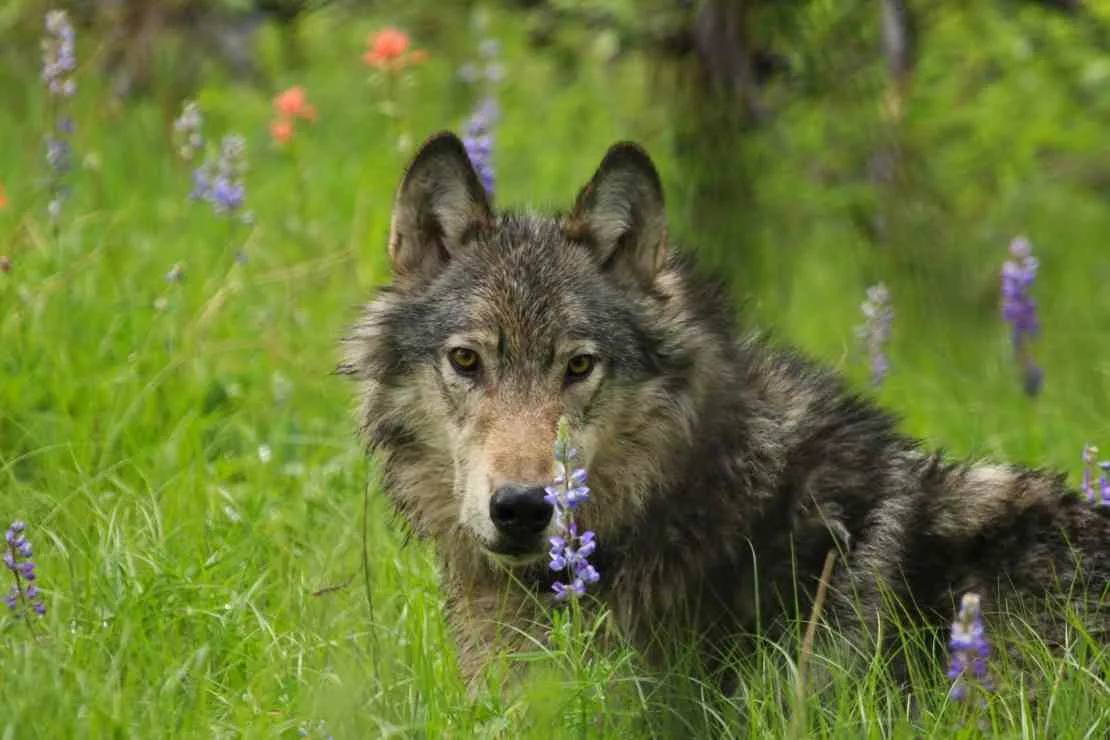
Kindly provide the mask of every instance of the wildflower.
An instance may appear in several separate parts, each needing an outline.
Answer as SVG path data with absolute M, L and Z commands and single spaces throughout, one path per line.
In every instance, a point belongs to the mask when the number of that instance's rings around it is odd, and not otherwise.
M 1101 461 L 1099 465 L 1101 472 L 1099 480 L 1101 499 L 1101 505 L 1106 506 L 1110 506 L 1110 461 Z
M 1043 370 L 1035 364 L 1029 343 L 1040 332 L 1035 302 L 1029 293 L 1036 276 L 1038 261 L 1032 254 L 1032 246 L 1027 238 L 1017 237 L 1010 242 L 1009 250 L 1012 258 L 1003 264 L 1001 275 L 1002 317 L 1012 326 L 1012 342 L 1016 358 L 1023 372 L 1023 383 L 1026 393 L 1031 396 L 1038 394 L 1043 381 Z
M 573 513 L 581 504 L 588 500 L 587 473 L 585 469 L 576 467 L 578 453 L 570 444 L 568 427 L 564 419 L 560 425 L 555 447 L 555 454 L 557 473 L 552 485 L 545 487 L 545 500 L 554 507 L 556 524 L 563 534 L 550 538 L 550 569 L 556 571 L 566 571 L 568 582 L 555 581 L 552 586 L 556 600 L 564 600 L 572 596 L 585 595 L 587 584 L 599 582 L 600 574 L 588 560 L 597 547 L 596 535 L 591 531 L 579 532 Z
M 313 122 L 317 116 L 316 108 L 308 102 L 306 92 L 302 86 L 294 86 L 284 91 L 274 98 L 275 111 L 283 118 L 300 118 Z
M 423 62 L 427 57 L 427 53 L 422 50 L 409 51 L 410 40 L 407 34 L 395 28 L 387 27 L 370 36 L 367 41 L 369 48 L 363 55 L 363 61 L 370 66 L 385 71 L 394 72 L 399 71 L 407 66 Z
M 458 75 L 465 82 L 471 84 L 484 83 L 488 85 L 494 85 L 502 81 L 505 73 L 503 64 L 499 60 L 501 48 L 500 43 L 494 39 L 485 39 L 479 45 L 479 54 L 482 58 L 482 63 L 466 63 L 459 68 Z
M 860 305 L 865 318 L 864 324 L 857 328 L 857 334 L 866 347 L 870 360 L 872 384 L 877 387 L 882 383 L 890 368 L 889 361 L 885 354 L 884 348 L 890 337 L 894 313 L 890 299 L 890 294 L 885 284 L 880 282 L 866 290 L 867 300 Z
M 1086 497 L 1090 503 L 1094 503 L 1095 499 L 1095 491 L 1093 479 L 1093 474 L 1094 466 L 1098 452 L 1098 448 L 1088 443 L 1084 445 L 1081 456 L 1081 461 L 1083 465 L 1083 475 L 1080 491 Z
M 270 123 L 270 133 L 275 143 L 284 144 L 292 139 L 294 132 L 294 123 L 288 119 L 280 119 Z
M 59 97 L 70 97 L 76 92 L 76 83 L 70 75 L 76 68 L 75 33 L 66 12 L 62 10 L 48 11 L 45 17 L 46 34 L 42 42 L 43 58 L 42 77 L 50 94 Z
M 186 101 L 183 106 L 182 112 L 173 123 L 173 128 L 178 154 L 184 161 L 191 161 L 198 152 L 202 151 L 204 145 L 203 128 L 203 117 L 198 106 L 195 101 Z
M 190 197 L 209 202 L 217 214 L 232 215 L 244 206 L 246 192 L 244 178 L 247 168 L 245 139 L 238 135 L 227 135 L 222 139 L 219 157 L 215 163 L 207 161 L 195 170 L 193 174 L 194 188 Z M 250 218 L 244 214 L 244 219 Z
M 306 93 L 303 87 L 295 86 L 280 93 L 274 100 L 274 108 L 279 118 L 270 124 L 270 133 L 276 143 L 283 144 L 291 140 L 295 132 L 295 120 L 299 118 L 311 122 L 315 122 L 317 114 L 315 107 L 308 103 Z
M 962 596 L 960 611 L 952 626 L 949 644 L 951 659 L 947 677 L 953 681 L 949 694 L 955 701 L 967 698 L 969 686 L 976 683 L 985 690 L 992 691 L 992 683 L 988 674 L 987 661 L 990 655 L 990 645 L 986 638 L 981 612 L 980 596 L 973 593 L 967 593 Z
M 72 96 L 76 90 L 76 84 L 71 75 L 76 68 L 75 34 L 65 10 L 52 10 L 47 13 L 45 19 L 45 35 L 42 42 L 43 56 L 42 76 L 49 94 L 57 100 L 52 107 L 54 114 L 51 133 L 45 137 L 46 157 L 50 172 L 50 197 L 47 210 L 52 222 L 56 224 L 60 218 L 64 199 L 68 196 L 68 189 L 65 183 L 65 177 L 72 167 L 72 153 L 68 138 L 73 132 L 73 121 L 65 115 L 60 104 L 64 99 Z
M 493 196 L 495 179 L 492 163 L 493 141 L 493 128 L 499 117 L 499 109 L 495 100 L 491 97 L 486 97 L 475 110 L 466 123 L 463 142 L 468 155 L 487 193 Z
M 0 210 L 4 209 L 8 205 L 8 200 L 5 189 L 2 182 L 0 185 Z
M 30 559 L 33 553 L 31 544 L 24 535 L 25 524 L 18 520 L 11 523 L 5 534 L 6 548 L 2 558 L 5 566 L 13 575 L 15 581 L 5 598 L 5 603 L 16 616 L 21 616 L 28 608 L 39 616 L 43 616 L 46 611 L 41 592 L 35 582 L 37 578 L 35 563 Z

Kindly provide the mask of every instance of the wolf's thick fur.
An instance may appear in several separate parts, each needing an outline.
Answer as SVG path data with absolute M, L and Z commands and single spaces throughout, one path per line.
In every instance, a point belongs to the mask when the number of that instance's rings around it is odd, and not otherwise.
M 592 592 L 610 607 L 621 629 L 650 651 L 657 636 L 695 635 L 712 654 L 729 639 L 804 610 L 828 549 L 843 553 L 830 584 L 830 613 L 844 625 L 867 626 L 888 596 L 939 625 L 950 620 L 961 592 L 977 591 L 989 612 L 1013 594 L 1043 605 L 1046 593 L 1070 594 L 1101 641 L 1107 637 L 1106 589 L 1110 578 L 1110 507 L 1092 507 L 1068 490 L 1061 476 L 1011 466 L 947 462 L 896 431 L 892 418 L 845 388 L 837 377 L 754 336 L 738 339 L 731 307 L 719 285 L 698 275 L 667 243 L 661 185 L 647 155 L 630 143 L 614 146 L 568 216 L 493 213 L 459 141 L 447 133 L 431 139 L 414 160 L 399 189 L 389 246 L 395 281 L 376 296 L 347 340 L 342 370 L 361 384 L 361 430 L 379 460 L 386 492 L 417 535 L 434 540 L 463 671 L 472 678 L 497 649 L 521 645 L 543 623 L 552 580 L 541 537 L 526 551 L 505 545 L 490 519 L 489 496 L 504 483 L 535 485 L 550 480 L 556 421 L 565 416 L 590 471 L 591 499 L 581 511 L 581 523 L 596 532 L 600 545 L 594 560 L 603 577 Z M 592 357 L 595 367 L 584 380 L 567 376 L 568 357 Z M 481 359 L 478 371 L 460 371 L 449 354 L 461 346 Z M 1042 609 L 1040 628 L 1048 641 L 1061 638 L 1058 622 Z

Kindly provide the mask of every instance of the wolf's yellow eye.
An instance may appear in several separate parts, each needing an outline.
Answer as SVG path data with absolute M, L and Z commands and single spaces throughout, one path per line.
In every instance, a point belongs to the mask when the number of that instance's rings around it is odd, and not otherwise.
M 568 363 L 566 374 L 568 380 L 573 381 L 582 380 L 590 374 L 595 364 L 595 359 L 593 355 L 583 354 L 572 357 Z
M 476 372 L 480 366 L 480 359 L 478 354 L 473 350 L 463 347 L 458 347 L 450 350 L 448 357 L 454 369 L 460 373 L 468 375 Z

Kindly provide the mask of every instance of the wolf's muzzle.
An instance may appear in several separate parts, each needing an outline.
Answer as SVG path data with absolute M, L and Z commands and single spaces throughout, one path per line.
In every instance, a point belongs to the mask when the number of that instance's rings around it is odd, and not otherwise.
M 553 507 L 545 499 L 545 492 L 542 486 L 528 487 L 510 484 L 498 488 L 490 500 L 490 517 L 500 534 L 511 540 L 519 541 L 533 538 L 546 528 L 553 514 Z

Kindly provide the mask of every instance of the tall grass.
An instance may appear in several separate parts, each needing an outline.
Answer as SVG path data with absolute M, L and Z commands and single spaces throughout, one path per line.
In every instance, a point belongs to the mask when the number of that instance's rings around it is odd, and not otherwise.
M 679 645 L 672 669 L 659 671 L 620 641 L 604 613 L 554 614 L 550 640 L 504 661 L 473 696 L 458 677 L 430 547 L 411 539 L 383 500 L 353 432 L 351 389 L 332 374 L 338 340 L 371 290 L 388 279 L 384 245 L 393 188 L 415 138 L 462 122 L 473 101 L 454 69 L 476 43 L 464 12 L 392 8 L 394 14 L 353 17 L 338 8 L 309 17 L 303 29 L 308 66 L 289 67 L 274 29 L 261 31 L 260 57 L 274 90 L 237 83 L 213 65 L 197 95 L 212 135 L 239 130 L 249 141 L 248 203 L 254 226 L 236 229 L 188 199 L 189 171 L 174 160 L 168 125 L 181 100 L 169 82 L 146 96 L 117 104 L 90 61 L 79 72 L 73 189 L 57 239 L 48 227 L 40 141 L 46 101 L 37 83 L 36 41 L 20 36 L 0 52 L 0 177 L 11 201 L 0 213 L 0 250 L 13 264 L 0 278 L 0 522 L 27 520 L 49 609 L 36 636 L 6 614 L 0 615 L 0 733 L 3 737 L 230 736 L 624 737 L 781 737 L 799 731 L 828 737 L 1105 736 L 1110 724 L 1107 647 L 1078 627 L 1064 651 L 1050 650 L 1020 621 L 998 633 L 997 690 L 981 705 L 950 702 L 934 636 L 895 622 L 887 634 L 906 649 L 905 677 L 888 670 L 889 654 L 818 629 L 803 698 L 794 694 L 804 614 L 777 640 L 756 636 L 732 657 L 739 679 L 726 691 Z M 1077 163 L 1098 167 L 1106 91 L 1072 95 L 1053 85 L 1058 67 L 1083 68 L 1087 60 L 1069 55 L 1002 64 L 1025 33 L 1054 51 L 1076 44 L 1064 22 L 967 11 L 973 22 L 998 22 L 986 44 L 953 3 L 933 12 L 917 90 L 900 133 L 915 164 L 886 244 L 871 244 L 853 224 L 876 196 L 858 172 L 879 86 L 864 74 L 851 91 L 802 95 L 783 105 L 773 126 L 704 141 L 667 69 L 634 52 L 605 64 L 591 56 L 592 31 L 567 27 L 551 53 L 530 50 L 519 14 L 492 11 L 490 33 L 504 40 L 507 68 L 496 156 L 499 206 L 566 206 L 612 140 L 629 137 L 645 143 L 664 171 L 675 240 L 734 274 L 742 317 L 838 367 L 865 389 L 867 369 L 853 338 L 865 287 L 882 278 L 894 295 L 893 371 L 878 396 L 913 432 L 960 455 L 998 457 L 1074 471 L 1084 441 L 1110 443 L 1110 365 L 1101 328 L 1110 320 L 1106 195 Z M 1040 255 L 1045 391 L 1036 401 L 1023 396 L 996 310 L 997 271 L 1010 236 L 1029 232 Z M 382 116 L 375 106 L 382 93 L 358 61 L 365 35 L 387 21 L 408 25 L 431 56 L 396 92 L 400 118 Z M 302 174 L 266 139 L 272 91 L 302 83 L 321 113 L 318 123 L 297 133 Z M 721 200 L 714 168 L 728 167 L 753 189 Z M 368 485 L 369 593 L 363 584 L 362 505 Z M 96 60 L 97 41 L 81 36 L 80 59 Z M 172 79 L 174 58 L 167 51 L 155 79 Z M 815 3 L 807 22 L 820 25 L 829 4 Z M 959 66 L 952 55 L 974 48 L 976 64 Z M 186 271 L 180 284 L 163 278 L 176 262 Z M 1030 121 L 1014 113 L 1035 94 Z M 303 173 L 307 199 L 295 199 Z

